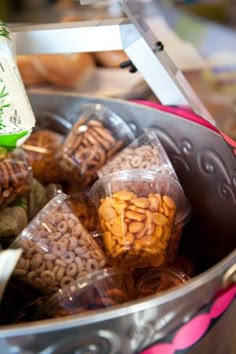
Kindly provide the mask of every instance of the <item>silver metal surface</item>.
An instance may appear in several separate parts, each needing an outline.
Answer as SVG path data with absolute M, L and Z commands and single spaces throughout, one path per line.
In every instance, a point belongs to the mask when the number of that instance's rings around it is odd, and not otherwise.
M 235 264 L 231 267 L 230 267 L 224 275 L 223 278 L 223 288 L 225 288 L 225 289 L 234 284 L 236 284 L 236 264 Z
M 221 137 L 215 132 L 197 124 L 170 114 L 123 101 L 85 97 L 53 95 L 31 95 L 30 100 L 40 124 L 51 114 L 64 118 L 73 124 L 77 118 L 83 103 L 96 102 L 104 104 L 129 122 L 133 122 L 143 128 L 153 126 L 158 127 L 159 135 L 174 165 L 188 197 L 192 205 L 193 213 L 191 224 L 191 249 L 197 259 L 214 265 L 207 271 L 196 277 L 184 286 L 155 297 L 151 297 L 145 300 L 137 301 L 111 309 L 61 319 L 44 321 L 21 325 L 14 325 L 1 327 L 0 336 L 0 345 L 4 350 L 4 354 L 12 353 L 27 354 L 39 353 L 44 354 L 96 353 L 103 354 L 128 354 L 137 353 L 155 341 L 164 337 L 199 311 L 202 307 L 210 302 L 222 286 L 222 279 L 227 270 L 236 263 L 235 239 L 236 221 L 235 217 L 236 209 L 236 161 L 232 153 Z M 230 310 L 230 316 L 224 316 L 215 330 L 217 334 L 212 340 L 211 330 L 208 335 L 193 348 L 188 353 L 222 353 L 217 349 L 222 348 L 222 337 L 218 329 L 226 328 L 233 333 L 230 329 L 235 328 L 236 310 L 235 304 Z M 233 336 L 228 336 L 224 343 L 224 353 L 231 353 L 234 341 Z
M 125 19 L 115 19 L 113 20 L 102 20 L 67 23 L 59 23 L 42 25 L 22 26 L 11 27 L 11 30 L 14 35 L 17 54 L 38 54 L 49 53 L 53 54 L 58 53 L 95 52 L 98 51 L 117 50 L 122 49 L 122 40 L 120 34 L 120 25 Z M 123 24 L 124 27 L 133 25 L 127 24 Z

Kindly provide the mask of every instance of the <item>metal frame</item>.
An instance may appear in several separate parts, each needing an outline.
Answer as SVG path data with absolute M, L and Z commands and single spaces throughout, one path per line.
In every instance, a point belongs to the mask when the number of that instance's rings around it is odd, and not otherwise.
M 211 116 L 179 69 L 175 65 L 166 52 L 163 45 L 160 50 L 158 47 L 153 48 L 152 41 L 149 40 L 141 30 L 124 18 L 119 19 L 75 22 L 73 23 L 63 23 L 40 25 L 26 26 L 11 28 L 15 41 L 17 54 L 72 53 L 105 51 L 114 50 L 124 50 L 132 62 L 142 75 L 144 79 L 157 97 L 164 105 L 185 106 L 190 107 L 197 114 L 209 121 L 215 125 L 215 121 Z

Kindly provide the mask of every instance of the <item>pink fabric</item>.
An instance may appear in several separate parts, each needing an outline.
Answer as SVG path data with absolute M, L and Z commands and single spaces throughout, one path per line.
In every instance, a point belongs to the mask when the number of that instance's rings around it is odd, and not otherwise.
M 193 319 L 179 330 L 173 341 L 174 346 L 176 350 L 178 350 L 185 349 L 191 346 L 199 340 L 206 332 L 210 324 L 211 319 L 209 315 L 210 314 L 202 314 Z
M 204 119 L 197 115 L 191 110 L 187 108 L 183 107 L 175 107 L 165 106 L 152 102 L 146 101 L 136 100 L 132 102 L 134 102 L 140 104 L 146 105 L 146 106 L 160 110 L 166 112 L 172 113 L 179 116 L 181 118 L 185 118 L 197 123 L 205 126 L 212 130 L 217 131 L 218 131 L 214 126 Z
M 176 107 L 164 106 L 153 102 L 138 100 L 136 100 L 132 102 L 134 102 L 140 104 L 145 105 L 149 107 L 157 109 L 161 111 L 168 112 L 177 115 L 181 118 L 188 119 L 198 124 L 200 124 L 214 131 L 219 132 L 224 139 L 231 147 L 234 154 L 235 156 L 236 154 L 236 141 L 235 141 L 222 132 L 220 131 L 210 123 L 204 119 L 197 115 L 191 110 L 187 108 L 183 107 L 182 108 L 178 107 Z
M 155 346 L 147 350 L 140 354 L 173 354 L 175 353 L 175 349 L 173 345 L 173 344 L 164 343 L 157 346 Z
M 210 314 L 213 319 L 217 318 L 229 307 L 233 300 L 236 294 L 236 286 L 234 287 L 232 287 L 228 292 L 224 293 L 216 300 L 211 309 Z
M 211 307 L 210 311 L 208 313 L 199 315 L 194 318 L 180 328 L 173 339 L 172 343 L 164 343 L 155 345 L 148 349 L 143 351 L 141 354 L 174 354 L 176 350 L 182 350 L 190 347 L 203 337 L 207 331 L 210 325 L 212 319 L 215 319 L 221 316 L 225 311 L 230 306 L 234 299 L 236 295 L 236 284 L 229 289 L 221 294 L 215 301 Z

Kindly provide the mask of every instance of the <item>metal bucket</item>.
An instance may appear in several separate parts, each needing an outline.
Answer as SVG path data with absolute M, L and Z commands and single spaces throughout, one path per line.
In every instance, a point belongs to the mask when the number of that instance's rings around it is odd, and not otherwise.
M 0 343 L 1 353 L 37 353 L 115 354 L 124 354 L 139 353 L 144 349 L 168 337 L 168 341 L 161 350 L 155 349 L 144 353 L 174 353 L 176 349 L 184 349 L 173 335 L 180 326 L 192 319 L 202 311 L 206 319 L 206 308 L 208 311 L 208 327 L 205 323 L 206 330 L 212 327 L 203 339 L 198 338 L 190 344 L 197 342 L 187 353 L 198 353 L 233 354 L 236 346 L 234 335 L 236 323 L 235 284 L 231 288 L 231 306 L 217 322 L 215 315 L 213 322 L 209 322 L 210 305 L 214 306 L 215 313 L 218 305 L 212 303 L 226 280 L 230 286 L 230 279 L 225 276 L 236 263 L 235 239 L 236 233 L 236 160 L 232 152 L 218 133 L 201 125 L 175 115 L 139 105 L 118 100 L 59 95 L 39 95 L 31 95 L 30 99 L 36 115 L 44 126 L 55 124 L 57 130 L 67 130 L 69 125 L 59 118 L 64 118 L 73 124 L 81 109 L 81 103 L 96 102 L 102 103 L 139 127 L 158 126 L 159 135 L 174 165 L 181 182 L 192 205 L 193 215 L 189 228 L 190 257 L 195 257 L 203 272 L 184 286 L 159 296 L 137 301 L 111 309 L 60 319 L 43 321 L 20 325 L 2 326 L 0 333 Z

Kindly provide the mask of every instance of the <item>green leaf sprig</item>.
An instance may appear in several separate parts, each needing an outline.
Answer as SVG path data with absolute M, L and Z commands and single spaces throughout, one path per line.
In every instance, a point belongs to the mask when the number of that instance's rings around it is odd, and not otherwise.
M 4 22 L 0 20 L 0 36 L 2 36 L 10 40 L 11 39 L 10 36 L 10 32 L 7 26 Z
M 8 108 L 10 105 L 10 103 L 5 103 L 5 98 L 10 94 L 6 91 L 6 87 L 4 84 L 0 92 L 0 129 L 7 127 L 3 124 L 2 119 L 2 117 L 6 108 Z M 1 84 L 3 81 L 1 78 L 0 80 Z

